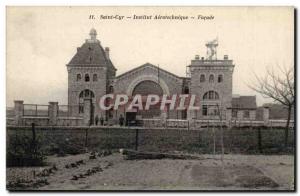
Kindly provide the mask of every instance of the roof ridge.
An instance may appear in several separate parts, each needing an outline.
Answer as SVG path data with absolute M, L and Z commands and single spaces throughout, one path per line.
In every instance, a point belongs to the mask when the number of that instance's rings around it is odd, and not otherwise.
M 117 76 L 116 75 L 116 79 L 118 79 L 129 73 L 137 70 L 143 67 L 148 66 L 153 67 L 159 69 L 159 70 L 167 73 L 173 76 L 174 77 L 181 79 L 181 77 L 174 74 L 164 69 L 160 68 L 160 67 L 148 62 L 145 63 L 139 66 L 129 70 Z

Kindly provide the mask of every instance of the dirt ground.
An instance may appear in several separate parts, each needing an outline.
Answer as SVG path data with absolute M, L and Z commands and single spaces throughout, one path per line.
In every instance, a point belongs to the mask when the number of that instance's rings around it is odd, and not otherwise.
M 49 156 L 47 159 L 48 166 L 44 167 L 18 168 L 7 168 L 7 175 L 8 189 L 50 190 L 294 190 L 294 156 L 288 155 L 225 155 L 223 165 L 219 155 L 200 155 L 205 159 L 201 160 L 173 160 L 169 159 L 155 160 L 125 160 L 123 156 L 117 152 L 111 155 L 94 159 L 89 159 L 90 154 L 85 154 L 63 157 Z M 57 170 L 51 169 L 50 173 L 45 173 L 45 169 L 53 168 L 54 164 Z

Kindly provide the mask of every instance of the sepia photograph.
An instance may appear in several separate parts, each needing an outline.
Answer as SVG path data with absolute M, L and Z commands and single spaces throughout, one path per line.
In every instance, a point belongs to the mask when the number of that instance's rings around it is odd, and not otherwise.
M 295 49 L 295 8 L 291 6 L 242 6 L 238 7 L 188 6 L 6 6 L 6 190 L 11 191 L 222 191 L 233 191 L 251 192 L 258 191 L 296 191 L 296 158 Z

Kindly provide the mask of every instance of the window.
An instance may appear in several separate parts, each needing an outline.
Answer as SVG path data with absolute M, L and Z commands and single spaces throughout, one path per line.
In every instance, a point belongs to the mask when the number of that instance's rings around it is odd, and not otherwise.
M 200 80 L 201 83 L 205 82 L 205 76 L 206 75 L 202 74 L 201 73 Z
M 186 87 L 184 89 L 184 94 L 189 94 L 189 89 L 190 88 Z
M 208 100 L 206 99 L 213 100 L 219 99 L 219 96 L 217 92 L 213 91 L 209 91 L 205 93 L 203 97 L 203 100 Z
M 113 86 L 109 86 L 109 93 L 113 93 L 114 91 L 114 90 Z
M 109 118 L 113 118 L 113 109 L 111 108 L 108 112 L 108 116 Z
M 215 116 L 219 115 L 219 111 L 217 107 L 218 106 L 210 106 L 208 110 L 209 111 L 208 114 L 210 116 Z
M 81 80 L 81 74 L 77 74 L 77 76 L 76 80 L 79 81 Z
M 219 83 L 223 82 L 223 75 L 218 75 L 218 83 Z
M 243 117 L 245 118 L 249 118 L 250 117 L 250 113 L 247 109 L 246 111 L 244 111 Z
M 94 74 L 93 76 L 93 80 L 94 82 L 97 81 L 97 74 Z
M 84 105 L 83 104 L 79 104 L 79 113 L 84 113 Z
M 85 82 L 89 82 L 90 80 L 89 74 L 85 74 Z
M 214 75 L 212 73 L 209 77 L 209 83 L 213 83 L 214 81 Z
M 209 98 L 207 99 L 214 99 L 214 92 L 213 91 L 209 91 Z
M 237 115 L 238 111 L 234 109 L 232 112 L 232 116 L 233 118 L 237 118 Z
M 92 99 L 92 101 L 93 101 L 95 97 L 94 93 L 90 90 L 88 89 L 84 89 L 86 90 L 81 91 L 79 95 L 79 113 L 84 113 L 84 99 L 87 98 Z
M 84 89 L 86 90 L 81 91 L 79 95 L 79 99 L 80 97 L 83 101 L 84 98 L 94 98 L 95 97 L 93 92 L 88 89 Z
M 187 110 L 186 109 L 182 111 L 182 119 L 187 119 Z
M 90 95 L 90 91 L 86 90 L 84 92 L 84 96 L 87 97 L 91 96 Z
M 205 116 L 215 116 L 219 115 L 219 110 L 217 106 L 215 105 L 203 105 L 202 108 L 202 115 Z
M 207 116 L 208 112 L 208 110 L 207 105 L 203 105 L 202 108 L 202 114 L 203 116 Z

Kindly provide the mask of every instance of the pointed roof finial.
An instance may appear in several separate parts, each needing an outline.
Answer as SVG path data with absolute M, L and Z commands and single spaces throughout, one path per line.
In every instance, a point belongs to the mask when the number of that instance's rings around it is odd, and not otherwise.
M 96 40 L 97 34 L 96 30 L 93 28 L 90 30 L 89 36 L 90 34 L 90 39 L 92 40 Z

